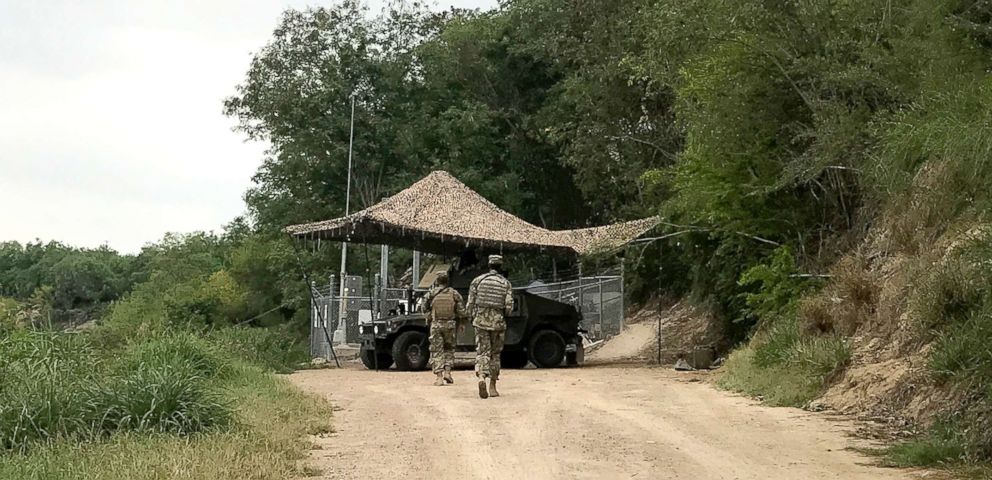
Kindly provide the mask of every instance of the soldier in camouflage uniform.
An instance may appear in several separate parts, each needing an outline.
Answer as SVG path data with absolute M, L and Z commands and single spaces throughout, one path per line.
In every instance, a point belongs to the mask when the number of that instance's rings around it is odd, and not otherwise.
M 465 317 L 465 311 L 463 297 L 449 285 L 447 272 L 440 272 L 434 285 L 424 298 L 424 307 L 427 312 L 427 319 L 429 327 L 430 356 L 434 372 L 437 377 L 434 386 L 441 386 L 453 383 L 451 372 L 454 365 L 454 355 L 456 328 L 458 319 Z
M 500 370 L 500 357 L 503 347 L 506 328 L 505 315 L 509 315 L 513 308 L 512 287 L 509 281 L 498 272 L 502 264 L 502 256 L 492 254 L 489 258 L 490 271 L 475 278 L 471 283 L 468 300 L 468 311 L 472 314 L 476 337 L 476 345 L 477 353 L 475 371 L 478 378 L 479 396 L 484 399 L 499 396 L 496 386 Z M 485 383 L 489 380 L 488 391 Z

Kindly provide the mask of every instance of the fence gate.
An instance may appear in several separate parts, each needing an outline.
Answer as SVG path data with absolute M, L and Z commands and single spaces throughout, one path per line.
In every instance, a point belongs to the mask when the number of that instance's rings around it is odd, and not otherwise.
M 362 287 L 363 278 L 359 276 L 345 276 L 345 296 L 340 295 L 340 283 L 332 275 L 326 286 L 311 285 L 314 293 L 311 309 L 311 354 L 313 358 L 331 359 L 331 350 L 328 338 L 336 344 L 342 343 L 353 344 L 359 343 L 359 324 L 371 321 L 375 315 L 385 316 L 409 311 L 413 309 L 412 299 L 413 291 L 395 288 L 380 288 L 377 280 L 370 293 Z M 516 289 L 572 305 L 578 310 L 582 317 L 581 325 L 589 340 L 595 341 L 608 338 L 621 332 L 624 322 L 623 271 L 618 274 L 608 274 L 555 281 L 534 280 Z
M 381 289 L 375 284 L 369 294 L 362 286 L 363 276 L 344 276 L 345 294 L 340 296 L 340 284 L 335 276 L 331 276 L 327 286 L 312 285 L 313 295 L 311 310 L 311 320 L 310 349 L 312 358 L 324 358 L 330 360 L 332 356 L 328 337 L 335 344 L 359 344 L 359 325 L 371 321 L 376 312 L 380 312 L 383 316 L 409 308 L 408 296 L 411 294 L 407 290 L 391 288 Z
M 525 290 L 540 296 L 575 306 L 582 316 L 582 328 L 588 332 L 587 336 L 593 341 L 607 338 L 619 334 L 623 327 L 624 318 L 623 275 L 602 275 L 590 277 L 581 277 L 571 280 L 546 283 L 539 281 L 534 282 Z

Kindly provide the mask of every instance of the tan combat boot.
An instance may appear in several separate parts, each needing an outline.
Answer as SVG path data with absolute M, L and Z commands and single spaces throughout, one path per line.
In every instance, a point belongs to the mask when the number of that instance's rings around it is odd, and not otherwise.
M 435 386 L 444 386 L 445 382 L 443 378 L 443 374 L 439 371 L 436 375 L 436 379 L 434 383 L 432 384 Z
M 451 368 L 447 366 L 444 370 L 443 375 L 443 379 L 446 383 L 451 384 L 453 384 L 453 378 L 451 374 Z
M 478 383 L 478 389 L 480 398 L 487 399 L 489 395 L 486 386 L 486 380 L 484 377 L 480 377 Z
M 490 397 L 499 397 L 500 395 L 496 388 L 496 385 L 497 381 L 495 378 L 491 378 L 489 383 L 489 387 L 488 392 Z

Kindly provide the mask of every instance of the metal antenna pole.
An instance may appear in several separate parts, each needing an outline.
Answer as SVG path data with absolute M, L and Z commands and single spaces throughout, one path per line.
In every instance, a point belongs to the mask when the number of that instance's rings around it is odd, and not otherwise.
M 355 93 L 351 94 L 351 111 L 350 134 L 349 141 L 348 162 L 346 188 L 346 205 L 345 216 L 350 215 L 350 196 L 352 172 L 353 148 L 354 123 L 355 109 Z M 341 271 L 343 276 L 346 270 L 347 248 L 347 242 L 342 242 Z M 344 292 L 342 282 L 342 296 Z
M 345 314 L 347 310 L 346 301 L 346 274 L 347 251 L 348 243 L 343 240 L 342 245 L 340 272 L 341 281 L 339 295 L 339 328 L 341 341 L 345 342 L 346 333 Z M 350 196 L 352 173 L 353 148 L 355 105 L 356 98 L 354 92 L 351 93 L 351 113 L 349 143 L 347 175 L 346 184 L 346 203 L 345 216 L 350 215 Z

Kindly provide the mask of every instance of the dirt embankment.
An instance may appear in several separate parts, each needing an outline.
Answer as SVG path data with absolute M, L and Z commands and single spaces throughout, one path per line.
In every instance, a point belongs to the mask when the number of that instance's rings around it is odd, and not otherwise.
M 626 363 L 635 364 L 659 364 L 666 365 L 673 364 L 680 358 L 688 358 L 696 348 L 711 348 L 717 351 L 723 351 L 726 347 L 723 336 L 722 324 L 705 310 L 680 302 L 672 305 L 656 299 L 629 314 L 624 329 L 620 334 L 589 349 L 587 356 L 587 362 L 594 365 Z
M 806 310 L 835 323 L 828 330 L 848 336 L 852 354 L 850 364 L 831 383 L 818 402 L 842 413 L 871 417 L 901 426 L 924 426 L 966 402 L 963 393 L 935 381 L 928 364 L 935 336 L 912 306 L 935 287 L 926 284 L 933 271 L 946 268 L 962 245 L 981 236 L 988 238 L 992 232 L 987 226 L 967 228 L 945 234 L 931 244 L 916 245 L 910 254 L 897 244 L 893 227 L 888 226 L 874 232 L 861 247 L 844 258 L 834 269 L 834 278 L 819 296 L 808 301 Z M 825 307 L 819 312 L 817 302 Z
M 292 382 L 304 390 L 327 398 L 334 406 L 335 433 L 314 439 L 316 446 L 309 459 L 320 479 L 393 478 L 445 480 L 450 479 L 754 479 L 758 480 L 837 479 L 867 480 L 918 478 L 918 473 L 870 466 L 872 460 L 856 453 L 850 448 L 863 445 L 848 435 L 854 425 L 833 418 L 794 409 L 763 407 L 750 400 L 715 390 L 707 381 L 709 373 L 678 373 L 662 368 L 597 367 L 511 370 L 504 372 L 500 398 L 478 399 L 471 370 L 456 370 L 454 386 L 433 387 L 430 372 L 373 372 L 351 366 L 341 369 L 303 371 L 289 376 Z

